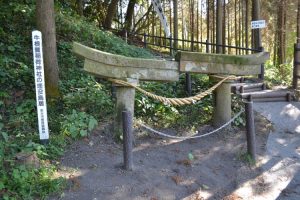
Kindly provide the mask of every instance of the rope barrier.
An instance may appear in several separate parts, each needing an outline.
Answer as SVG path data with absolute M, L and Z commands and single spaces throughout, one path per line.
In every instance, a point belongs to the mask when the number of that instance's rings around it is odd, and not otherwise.
M 145 90 L 137 86 L 132 84 L 125 81 L 114 79 L 107 79 L 110 81 L 116 84 L 135 88 L 137 90 L 145 95 L 161 102 L 167 104 L 175 106 L 181 105 L 180 106 L 186 105 L 193 104 L 200 100 L 206 96 L 210 94 L 219 86 L 224 82 L 228 80 L 234 80 L 238 79 L 237 77 L 233 76 L 229 76 L 225 77 L 215 76 L 217 78 L 221 78 L 223 79 L 207 90 L 203 92 L 191 97 L 181 98 L 169 98 L 153 94 L 153 93 L 148 92 Z
M 149 131 L 154 133 L 163 137 L 174 139 L 186 140 L 189 139 L 195 139 L 199 138 L 206 137 L 215 133 L 229 125 L 231 123 L 242 114 L 245 111 L 242 107 L 241 109 L 238 114 L 237 114 L 230 120 L 218 128 L 212 131 L 201 135 L 195 136 L 197 133 L 191 136 L 183 137 L 185 136 L 174 136 L 166 134 L 162 132 L 156 130 L 150 127 L 138 122 L 136 123 L 145 129 Z

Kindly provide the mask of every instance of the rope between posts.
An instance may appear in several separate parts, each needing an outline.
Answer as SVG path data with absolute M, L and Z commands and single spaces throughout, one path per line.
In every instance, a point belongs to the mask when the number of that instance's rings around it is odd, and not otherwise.
M 184 137 L 186 136 L 174 136 L 163 133 L 141 123 L 138 123 L 138 125 L 139 125 L 147 130 L 148 130 L 154 133 L 163 137 L 165 137 L 173 139 L 187 140 L 188 139 L 195 139 L 205 137 L 213 134 L 224 128 L 231 123 L 242 114 L 245 111 L 242 107 L 241 109 L 238 114 L 237 114 L 230 120 L 218 128 L 210 132 L 201 135 L 195 136 L 195 135 Z
M 181 106 L 186 105 L 193 104 L 200 100 L 206 96 L 210 94 L 219 86 L 224 82 L 227 80 L 235 80 L 238 78 L 234 76 L 228 76 L 226 77 L 221 77 L 223 79 L 213 86 L 207 90 L 196 95 L 191 97 L 181 98 L 169 98 L 153 94 L 153 93 L 148 92 L 145 90 L 135 85 L 125 81 L 114 79 L 107 79 L 110 81 L 116 84 L 135 88 L 137 90 L 147 96 L 166 104 L 177 106 L 179 105 Z M 219 78 L 221 78 L 219 76 L 215 76 Z

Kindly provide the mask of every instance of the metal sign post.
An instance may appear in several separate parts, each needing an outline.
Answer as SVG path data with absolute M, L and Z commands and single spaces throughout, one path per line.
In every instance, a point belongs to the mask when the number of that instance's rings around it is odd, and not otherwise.
M 40 31 L 33 31 L 32 34 L 33 57 L 34 65 L 34 70 L 35 84 L 36 94 L 37 110 L 38 118 L 39 134 L 41 142 L 41 143 L 46 144 L 48 143 L 49 139 L 48 119 L 47 115 L 46 96 L 45 92 L 44 65 L 43 60 L 42 39 L 42 35 Z

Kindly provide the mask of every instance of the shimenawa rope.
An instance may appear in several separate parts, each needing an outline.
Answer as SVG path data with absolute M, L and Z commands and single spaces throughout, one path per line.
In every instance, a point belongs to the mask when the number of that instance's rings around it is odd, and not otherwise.
M 226 77 L 221 77 L 223 79 L 213 86 L 207 90 L 196 95 L 191 97 L 181 98 L 169 98 L 153 94 L 153 93 L 148 92 L 141 88 L 128 82 L 120 80 L 114 79 L 107 79 L 110 81 L 116 84 L 122 85 L 125 86 L 132 87 L 139 91 L 147 96 L 148 96 L 163 103 L 176 106 L 181 105 L 179 106 L 193 104 L 200 100 L 206 96 L 210 94 L 219 86 L 224 82 L 227 80 L 235 80 L 238 78 L 234 76 L 228 76 Z M 218 78 L 220 78 L 219 76 L 215 76 Z

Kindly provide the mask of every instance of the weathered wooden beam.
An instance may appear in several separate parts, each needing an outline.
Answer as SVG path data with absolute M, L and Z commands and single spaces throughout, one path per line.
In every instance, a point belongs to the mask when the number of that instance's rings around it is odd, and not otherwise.
M 260 66 L 269 58 L 269 53 L 263 52 L 255 54 L 247 55 L 235 55 L 213 54 L 202 53 L 190 52 L 178 52 L 176 56 L 176 60 L 179 61 L 180 71 L 183 72 L 204 73 L 207 74 L 224 74 L 247 75 L 251 75 L 260 74 L 261 72 Z
M 176 54 L 175 59 L 178 61 L 188 61 L 203 62 L 220 63 L 224 64 L 245 65 L 259 65 L 263 63 L 267 60 L 269 59 L 269 53 L 267 52 L 262 52 L 254 54 L 244 55 L 238 55 L 218 54 L 213 54 L 194 52 L 185 52 L 181 51 Z
M 84 69 L 88 72 L 97 76 L 103 77 L 114 78 L 132 78 L 140 80 L 163 81 L 178 81 L 179 77 L 178 62 L 173 61 L 159 60 L 150 59 L 134 58 L 117 55 L 112 54 L 87 47 L 78 43 L 74 42 L 73 45 L 73 52 L 82 57 L 85 58 L 85 62 Z
M 286 91 L 275 91 L 269 90 L 265 90 L 263 91 L 247 93 L 243 93 L 239 95 L 244 99 L 246 99 L 251 95 L 253 99 L 262 98 L 279 98 L 281 97 L 286 98 L 288 92 Z
M 175 61 L 158 60 L 152 59 L 132 58 L 108 53 L 84 46 L 75 42 L 73 44 L 73 52 L 86 59 L 85 60 L 85 70 L 88 72 L 101 77 L 118 78 L 132 78 L 141 80 L 164 81 L 178 81 L 180 72 L 187 72 L 209 74 L 223 74 L 246 75 L 250 75 L 261 74 L 260 65 L 266 61 L 269 57 L 269 53 L 263 52 L 256 54 L 239 56 L 235 55 L 212 54 L 189 52 L 179 52 L 176 57 L 176 59 L 179 63 Z
M 230 64 L 214 63 L 204 62 L 184 61 L 180 61 L 180 72 L 203 73 L 201 74 L 224 74 L 245 75 L 253 75 L 260 74 L 260 65 L 236 65 Z
M 84 70 L 96 76 L 108 78 L 113 78 L 122 79 L 131 78 L 140 80 L 155 81 L 178 81 L 179 77 L 178 68 L 177 70 L 173 69 L 169 69 L 149 68 L 145 68 L 129 66 L 125 67 L 124 66 L 120 66 L 110 65 L 105 63 L 99 62 L 97 62 L 93 60 L 85 59 Z

